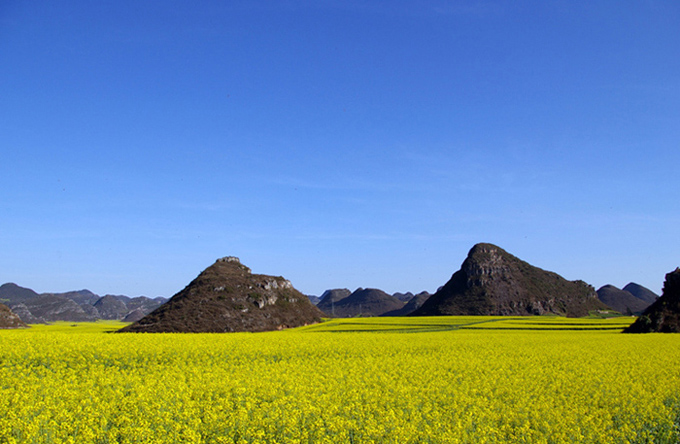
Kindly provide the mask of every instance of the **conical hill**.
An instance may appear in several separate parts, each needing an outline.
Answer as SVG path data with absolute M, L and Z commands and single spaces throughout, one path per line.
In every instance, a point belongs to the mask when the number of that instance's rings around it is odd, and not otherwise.
M 260 332 L 295 327 L 318 322 L 323 314 L 301 293 L 294 288 L 289 281 L 281 277 L 254 274 L 235 257 L 226 257 L 216 261 L 181 291 L 173 296 L 169 301 L 140 320 L 120 330 L 122 332 Z
M 582 281 L 569 281 L 555 273 L 535 267 L 492 244 L 481 243 L 474 246 L 458 271 L 454 273 L 450 280 L 413 313 L 414 316 L 438 315 L 529 315 L 555 314 L 576 317 L 585 316 L 594 310 L 608 310 L 607 306 L 599 301 L 594 288 Z

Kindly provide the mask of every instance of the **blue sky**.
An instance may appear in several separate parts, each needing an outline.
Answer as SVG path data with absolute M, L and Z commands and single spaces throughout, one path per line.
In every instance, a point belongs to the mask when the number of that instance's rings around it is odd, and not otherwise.
M 514 2 L 478 1 L 346 1 L 62 2 L 5 0 L 0 3 L 0 200 L 0 282 L 15 282 L 42 292 L 85 288 L 101 293 L 171 297 L 218 257 L 235 254 L 256 273 L 283 275 L 305 294 L 320 294 L 327 288 L 377 287 L 389 292 L 435 290 L 451 277 L 475 242 L 490 242 L 539 267 L 600 287 L 637 282 L 659 293 L 666 273 L 679 266 L 680 184 L 680 4 L 674 1 Z

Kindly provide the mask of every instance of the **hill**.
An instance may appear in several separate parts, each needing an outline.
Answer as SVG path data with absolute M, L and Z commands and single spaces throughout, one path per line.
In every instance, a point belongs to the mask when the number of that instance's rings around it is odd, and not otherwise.
M 333 317 L 335 316 L 335 312 L 334 308 L 336 303 L 350 296 L 353 293 L 348 289 L 345 288 L 341 289 L 331 289 L 327 290 L 321 295 L 320 300 L 316 305 L 319 309 L 327 315 Z
M 448 315 L 531 315 L 554 314 L 575 317 L 586 316 L 592 310 L 609 310 L 598 298 L 594 288 L 582 281 L 569 281 L 555 273 L 533 266 L 508 253 L 499 247 L 488 243 L 474 245 L 461 267 L 444 286 L 425 302 L 421 308 L 411 314 L 417 316 Z
M 628 328 L 623 332 L 630 333 L 648 333 L 652 332 L 671 333 L 680 333 L 680 268 L 676 268 L 673 272 L 666 274 L 662 296 L 646 309 L 642 315 Z
M 267 331 L 300 326 L 318 322 L 323 315 L 305 296 L 294 288 L 289 281 L 281 277 L 254 274 L 235 257 L 226 257 L 218 260 L 204 271 L 181 291 L 173 296 L 168 302 L 140 320 L 120 330 L 122 332 L 252 332 Z
M 658 295 L 647 288 L 638 284 L 632 282 L 623 287 L 623 291 L 627 291 L 632 294 L 636 297 L 650 304 L 654 303 L 658 299 Z
M 402 309 L 405 303 L 379 289 L 366 288 L 368 289 L 359 288 L 348 296 L 341 299 L 333 304 L 334 312 L 324 312 L 330 316 L 337 317 L 372 316 L 381 316 L 387 313 Z
M 24 328 L 28 327 L 24 322 L 23 323 L 17 314 L 13 313 L 5 304 L 0 304 L 0 329 Z
M 606 305 L 622 314 L 626 315 L 641 314 L 650 304 L 628 292 L 629 291 L 622 290 L 612 285 L 606 285 L 597 290 L 598 299 Z
M 431 296 L 430 292 L 424 291 L 416 295 L 412 295 L 412 293 L 406 293 L 411 295 L 411 297 L 408 297 L 406 304 L 402 308 L 395 311 L 385 313 L 384 316 L 406 316 L 412 313 L 421 307 Z
M 5 304 L 27 324 L 58 321 L 81 322 L 89 322 L 104 319 L 121 320 L 130 314 L 139 310 L 145 315 L 149 313 L 168 300 L 160 297 L 152 299 L 144 296 L 134 297 L 108 295 L 101 297 L 88 290 L 82 290 L 60 293 L 38 293 L 29 288 L 25 288 L 13 283 L 7 283 L 0 286 L 0 302 Z

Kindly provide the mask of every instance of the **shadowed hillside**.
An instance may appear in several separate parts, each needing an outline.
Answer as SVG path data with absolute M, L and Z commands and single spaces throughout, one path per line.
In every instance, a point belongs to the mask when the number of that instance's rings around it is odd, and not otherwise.
M 646 309 L 642 315 L 628 328 L 623 332 L 630 333 L 648 333 L 652 332 L 671 333 L 680 333 L 680 268 L 676 268 L 673 272 L 666 274 L 662 296 Z
M 309 300 L 305 295 L 294 289 L 290 282 L 281 277 L 254 274 L 235 257 L 226 257 L 219 260 L 205 270 L 185 288 L 171 298 L 168 302 L 140 320 L 119 331 L 124 332 L 253 332 L 295 327 L 318 322 L 323 314 Z
M 619 289 L 612 285 L 606 285 L 597 290 L 598 298 L 606 305 L 624 315 L 636 315 L 642 313 L 651 303 L 646 302 L 627 291 Z
M 569 281 L 554 273 L 532 266 L 494 245 L 481 243 L 473 246 L 461 267 L 444 286 L 425 302 L 421 308 L 411 314 L 418 316 L 447 315 L 531 315 L 554 314 L 576 317 L 585 316 L 592 310 L 608 310 L 609 308 L 599 301 L 593 287 L 582 281 Z

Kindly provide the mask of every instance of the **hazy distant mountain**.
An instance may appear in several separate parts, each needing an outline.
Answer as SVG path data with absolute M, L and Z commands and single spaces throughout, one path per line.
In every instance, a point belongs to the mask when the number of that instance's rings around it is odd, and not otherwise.
M 340 299 L 333 304 L 330 311 L 324 311 L 327 315 L 337 317 L 374 316 L 381 316 L 388 312 L 392 312 L 403 308 L 405 303 L 379 289 L 365 289 L 359 288 L 348 296 Z
M 7 283 L 0 286 L 0 303 L 19 303 L 35 298 L 39 296 L 36 292 L 30 289 L 18 286 L 17 284 L 11 283 Z
M 398 299 L 403 302 L 407 302 L 412 299 L 415 295 L 411 292 L 404 293 L 398 292 L 391 295 L 394 297 Z
M 405 306 L 398 310 L 392 312 L 388 312 L 383 315 L 385 316 L 404 316 L 408 315 L 412 313 L 421 307 L 431 296 L 430 292 L 424 291 L 409 298 Z
M 294 288 L 289 281 L 281 277 L 254 274 L 235 257 L 226 257 L 219 260 L 205 270 L 185 288 L 174 296 L 166 303 L 145 317 L 121 330 L 123 332 L 241 332 L 267 331 L 300 326 L 319 321 L 323 315 L 305 296 Z
M 348 289 L 345 288 L 341 289 L 333 289 L 327 290 L 321 295 L 319 303 L 315 305 L 322 311 L 329 316 L 334 316 L 334 308 L 335 304 L 351 295 L 353 293 Z
M 63 297 L 47 295 L 47 296 L 40 295 L 39 297 L 25 301 L 23 304 L 30 312 L 34 316 L 47 322 L 61 321 L 80 322 L 92 322 L 98 319 L 87 314 L 78 304 L 71 300 Z
M 639 316 L 637 320 L 623 332 L 630 333 L 646 333 L 650 332 L 673 333 L 680 333 L 680 268 L 676 268 L 673 272 L 666 274 L 662 295 Z
M 623 291 L 627 291 L 632 294 L 636 297 L 650 304 L 651 304 L 657 300 L 659 296 L 655 293 L 647 288 L 638 284 L 632 282 L 623 287 Z
M 481 243 L 473 246 L 461 267 L 444 286 L 426 301 L 421 308 L 411 314 L 418 316 L 435 315 L 528 315 L 555 314 L 575 317 L 586 316 L 592 310 L 609 310 L 599 299 L 593 287 L 582 281 L 568 281 L 557 274 L 532 266 L 494 245 Z
M 107 295 L 97 300 L 93 306 L 99 313 L 101 319 L 108 320 L 120 320 L 124 318 L 132 311 L 127 306 L 121 299 L 111 295 Z
M 606 285 L 597 290 L 598 299 L 611 308 L 625 315 L 641 314 L 650 304 L 641 299 L 636 297 L 628 291 L 622 290 L 612 285 Z
M 108 296 L 101 297 L 88 290 L 83 290 L 60 293 L 45 293 L 39 294 L 28 288 L 21 287 L 13 283 L 8 283 L 0 286 L 0 302 L 5 303 L 26 323 L 41 323 L 57 321 L 82 322 L 100 319 L 114 319 L 119 320 L 124 318 L 133 311 L 140 310 L 146 315 L 168 300 L 160 297 L 152 299 L 143 296 L 131 298 L 124 296 Z
M 146 314 L 143 310 L 139 309 L 137 309 L 127 314 L 122 320 L 124 322 L 129 322 L 133 323 L 143 319 Z
M 62 293 L 42 293 L 43 296 L 57 296 L 62 297 L 73 300 L 75 302 L 79 305 L 87 304 L 88 305 L 94 305 L 100 298 L 100 296 L 88 290 L 85 289 L 83 290 L 74 291 Z
M 321 298 L 321 297 L 313 295 L 306 295 L 312 304 L 316 305 L 320 302 Z

